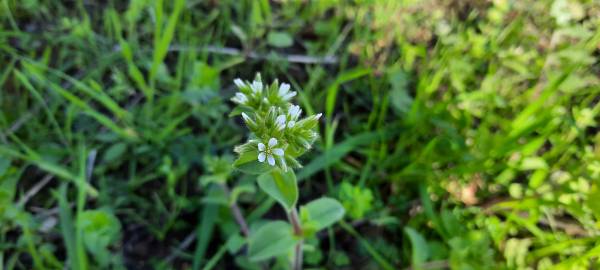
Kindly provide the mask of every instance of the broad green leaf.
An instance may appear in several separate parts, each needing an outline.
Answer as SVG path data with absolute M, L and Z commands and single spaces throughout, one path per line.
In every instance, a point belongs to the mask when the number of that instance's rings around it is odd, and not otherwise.
M 343 218 L 345 210 L 341 203 L 336 200 L 331 198 L 324 197 L 314 200 L 302 207 L 302 212 L 308 213 L 308 217 L 311 222 L 316 225 L 316 229 L 319 230 L 326 228 Z
M 81 224 L 83 232 L 83 241 L 88 251 L 95 256 L 92 257 L 99 263 L 103 265 L 109 262 L 111 254 L 109 248 L 110 245 L 119 239 L 120 235 L 121 226 L 118 219 L 110 212 L 103 210 L 88 210 L 83 212 L 79 218 L 81 219 Z
M 293 235 L 291 224 L 281 221 L 273 221 L 264 225 L 251 235 L 248 246 L 249 246 L 248 253 L 251 261 L 257 261 L 264 260 L 291 252 L 294 246 L 298 241 Z
M 246 245 L 246 239 L 242 236 L 239 234 L 232 234 L 228 239 L 226 243 L 227 250 L 228 250 L 230 254 L 234 254 L 238 252 L 243 246 L 245 243 Z
M 298 199 L 298 190 L 296 177 L 293 171 L 291 170 L 284 172 L 279 169 L 275 169 L 268 173 L 263 174 L 258 177 L 258 184 L 261 189 L 272 197 L 277 201 L 288 211 L 293 207 L 294 207 Z
M 418 269 L 420 265 L 428 259 L 429 255 L 429 251 L 428 246 L 426 241 L 420 233 L 413 229 L 409 227 L 405 227 L 404 230 L 408 236 L 411 243 L 412 249 L 412 263 L 414 268 Z

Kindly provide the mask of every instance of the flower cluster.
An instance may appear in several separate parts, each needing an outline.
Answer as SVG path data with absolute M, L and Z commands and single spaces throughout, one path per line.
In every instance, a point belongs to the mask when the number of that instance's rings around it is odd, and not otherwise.
M 290 85 L 286 83 L 280 83 L 276 80 L 270 85 L 263 84 L 260 74 L 256 74 L 254 81 L 250 82 L 235 78 L 234 82 L 239 91 L 230 99 L 238 105 L 233 114 L 239 114 L 251 132 L 250 140 L 234 149 L 240 155 L 236 165 L 249 163 L 253 161 L 257 162 L 261 165 L 275 166 L 287 171 L 288 167 L 300 167 L 297 158 L 309 149 L 317 138 L 317 134 L 314 130 L 318 123 L 321 114 L 301 118 L 302 108 L 289 102 L 297 93 L 290 90 Z

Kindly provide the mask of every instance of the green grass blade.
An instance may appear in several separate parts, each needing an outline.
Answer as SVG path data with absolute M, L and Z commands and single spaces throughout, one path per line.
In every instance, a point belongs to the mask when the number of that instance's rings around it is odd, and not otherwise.
M 172 14 L 169 17 L 166 28 L 163 33 L 160 29 L 162 26 L 162 19 L 159 20 L 158 14 L 162 14 L 162 1 L 157 1 L 156 5 L 157 15 L 157 20 L 155 28 L 157 30 L 155 31 L 153 60 L 150 72 L 149 79 L 153 86 L 156 74 L 160 65 L 163 61 L 166 56 L 171 42 L 174 36 L 177 24 L 179 17 L 179 15 L 185 4 L 185 0 L 176 0 L 174 10 Z M 159 38 L 155 38 L 158 36 Z
M 83 269 L 79 260 L 79 256 L 77 255 L 76 242 L 76 233 L 70 206 L 67 200 L 67 184 L 63 183 L 60 187 L 58 193 L 55 193 L 55 196 L 58 201 L 59 205 L 59 219 L 60 227 L 63 239 L 65 245 L 70 266 L 75 270 L 79 270 Z
M 199 269 L 203 262 L 206 251 L 209 243 L 212 237 L 213 231 L 217 217 L 219 205 L 211 204 L 207 204 L 203 207 L 201 216 L 200 223 L 197 229 L 197 243 L 196 248 L 194 254 L 193 265 L 192 269 L 196 270 Z

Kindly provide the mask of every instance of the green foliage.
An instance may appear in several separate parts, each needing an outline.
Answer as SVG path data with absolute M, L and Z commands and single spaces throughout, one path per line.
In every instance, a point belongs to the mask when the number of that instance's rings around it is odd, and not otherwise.
M 205 186 L 211 183 L 224 184 L 228 180 L 232 173 L 232 167 L 233 157 L 227 155 L 220 157 L 208 156 L 204 157 L 203 161 L 206 168 L 207 174 L 200 177 L 200 183 Z
M 268 259 L 277 256 L 290 254 L 298 241 L 293 235 L 291 225 L 282 221 L 271 221 L 260 227 L 257 231 L 253 233 L 251 237 L 248 241 L 248 253 L 250 260 L 257 261 Z
M 599 269 L 600 202 L 599 67 L 600 3 L 588 0 L 464 1 L 346 1 L 257 1 L 137 0 L 79 1 L 1 0 L 0 7 L 0 269 L 288 269 L 297 256 L 295 248 L 301 242 L 305 268 L 334 269 Z
M 370 211 L 373 207 L 373 196 L 371 190 L 359 187 L 360 186 L 354 186 L 347 182 L 343 182 L 339 188 L 339 197 L 345 209 L 348 213 L 351 218 L 357 220 L 363 218 L 366 213 Z
M 111 256 L 109 246 L 119 240 L 121 233 L 121 227 L 117 218 L 109 212 L 104 210 L 89 210 L 82 212 L 80 217 L 82 221 L 81 225 L 83 233 L 83 241 L 88 251 L 92 254 L 95 261 L 102 267 L 107 267 L 109 262 L 119 262 L 110 258 Z
M 417 269 L 421 268 L 421 266 L 430 256 L 429 248 L 426 241 L 424 237 L 415 230 L 409 227 L 405 227 L 404 230 L 410 241 L 412 248 L 412 256 L 411 260 L 414 268 Z
M 275 199 L 279 203 L 280 203 L 285 210 L 288 211 L 295 207 L 299 197 L 296 177 L 293 171 L 284 172 L 278 169 L 276 169 L 268 173 L 262 174 L 257 178 L 257 182 L 260 188 L 266 193 Z
M 326 228 L 332 225 L 344 217 L 345 211 L 342 205 L 336 200 L 331 198 L 324 197 L 312 201 L 308 203 L 300 208 L 300 214 L 302 219 L 302 223 L 314 231 L 318 231 Z

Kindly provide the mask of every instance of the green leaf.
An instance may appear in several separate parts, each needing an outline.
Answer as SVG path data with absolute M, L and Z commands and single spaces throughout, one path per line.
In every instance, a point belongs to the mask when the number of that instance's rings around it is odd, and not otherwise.
M 120 158 L 125 152 L 127 148 L 127 144 L 123 143 L 116 143 L 107 149 L 104 155 L 103 160 L 105 162 L 111 162 L 116 159 Z
M 217 219 L 219 211 L 219 206 L 212 204 L 203 204 L 202 211 L 199 217 L 200 223 L 196 228 L 197 243 L 195 248 L 192 269 L 199 269 L 204 262 L 207 257 L 205 255 L 208 248 L 210 242 L 213 237 L 213 233 L 214 229 Z M 209 194 L 214 193 L 217 188 L 213 186 L 208 192 Z
M 76 233 L 75 226 L 73 222 L 73 216 L 67 198 L 67 184 L 63 183 L 60 187 L 58 191 L 54 195 L 58 201 L 59 209 L 59 222 L 62 235 L 66 250 L 67 255 L 67 259 L 70 265 L 74 269 L 83 269 L 84 264 L 77 255 L 77 251 L 80 247 L 76 244 Z
M 264 174 L 270 172 L 274 167 L 269 165 L 264 162 L 262 163 L 257 161 L 258 153 L 255 149 L 251 151 L 248 151 L 241 154 L 237 160 L 233 164 L 234 168 L 245 173 L 257 175 L 258 174 Z
M 266 174 L 270 172 L 275 167 L 271 166 L 267 165 L 269 164 L 259 162 L 255 160 L 250 162 L 244 163 L 240 165 L 235 165 L 236 169 L 237 169 L 242 172 L 249 174 L 257 175 L 262 174 Z
M 242 184 L 235 186 L 230 193 L 229 202 L 230 205 L 236 202 L 239 196 L 243 193 L 255 193 L 256 189 L 254 185 L 252 184 Z
M 284 172 L 279 169 L 275 169 L 268 173 L 263 174 L 258 177 L 258 184 L 261 189 L 277 201 L 288 211 L 295 206 L 298 199 L 298 190 L 296 177 L 293 171 L 291 170 Z
M 250 261 L 257 261 L 264 260 L 291 252 L 293 248 L 298 241 L 293 235 L 291 224 L 281 221 L 274 221 L 266 224 L 259 228 L 256 232 L 252 234 L 249 240 L 249 248 L 248 250 Z
M 405 227 L 404 230 L 408 236 L 412 246 L 412 261 L 413 267 L 418 269 L 420 265 L 428 259 L 429 255 L 429 251 L 428 246 L 426 241 L 420 233 L 410 227 Z
M 334 199 L 326 197 L 324 197 L 312 201 L 304 206 L 303 206 L 301 211 L 308 214 L 309 221 L 316 226 L 317 231 L 325 228 L 330 226 L 336 222 L 342 219 L 345 213 L 345 210 L 341 203 Z
M 392 105 L 395 110 L 403 114 L 407 113 L 410 109 L 413 102 L 413 98 L 409 94 L 408 85 L 409 83 L 408 74 L 399 68 L 396 68 L 389 72 L 389 80 L 392 86 L 390 96 Z
M 228 239 L 225 244 L 229 253 L 234 254 L 238 252 L 246 243 L 246 239 L 242 236 L 239 234 L 232 234 Z
M 102 210 L 87 210 L 81 213 L 81 225 L 83 232 L 83 241 L 88 251 L 95 256 L 93 256 L 97 262 L 104 266 L 110 261 L 111 254 L 109 248 L 110 245 L 119 239 L 120 235 L 121 226 L 118 219 L 110 212 Z
M 592 212 L 596 217 L 596 218 L 600 219 L 600 188 L 596 185 L 594 185 L 591 189 L 591 190 L 587 195 L 587 199 L 585 202 L 588 207 L 592 210 Z
M 290 46 L 293 44 L 293 40 L 291 36 L 287 33 L 285 32 L 270 32 L 267 37 L 268 43 L 273 46 L 276 47 L 281 47 L 281 48 Z

